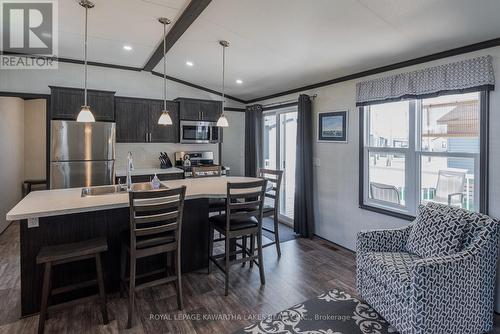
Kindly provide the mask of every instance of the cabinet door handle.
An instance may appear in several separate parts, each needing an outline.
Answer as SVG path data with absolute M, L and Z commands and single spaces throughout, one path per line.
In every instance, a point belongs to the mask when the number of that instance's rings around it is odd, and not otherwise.
M 150 131 L 149 136 L 149 142 L 152 142 L 152 134 Z
M 148 142 L 148 133 L 145 133 L 145 141 Z

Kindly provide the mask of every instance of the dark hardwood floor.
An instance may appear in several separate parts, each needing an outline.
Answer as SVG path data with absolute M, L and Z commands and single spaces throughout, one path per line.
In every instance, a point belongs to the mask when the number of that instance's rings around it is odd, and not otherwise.
M 266 285 L 260 286 L 258 268 L 232 266 L 229 296 L 224 297 L 224 279 L 222 273 L 214 267 L 212 274 L 207 275 L 206 271 L 192 273 L 183 275 L 184 301 L 184 312 L 178 311 L 173 284 L 144 290 L 138 294 L 135 312 L 135 322 L 132 329 L 125 329 L 127 304 L 125 299 L 116 294 L 108 295 L 108 310 L 110 321 L 109 325 L 103 325 L 98 304 L 92 303 L 74 307 L 54 314 L 46 323 L 46 333 L 206 333 L 230 333 L 244 326 L 255 322 L 266 316 L 270 315 L 313 297 L 326 290 L 337 287 L 355 295 L 355 254 L 323 240 L 317 238 L 312 240 L 306 239 L 297 239 L 282 243 L 282 259 L 277 259 L 275 248 L 269 247 L 264 250 Z M 0 333 L 36 333 L 38 315 L 20 319 L 19 226 L 13 223 L 0 237 Z

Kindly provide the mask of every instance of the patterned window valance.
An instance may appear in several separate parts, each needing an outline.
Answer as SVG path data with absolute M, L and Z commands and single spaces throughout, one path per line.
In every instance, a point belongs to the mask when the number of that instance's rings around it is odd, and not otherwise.
M 493 90 L 495 82 L 493 67 L 492 62 L 492 58 L 490 55 L 433 67 L 416 71 L 398 74 L 383 78 L 376 79 L 358 83 L 357 86 L 356 105 L 359 106 L 384 102 L 396 101 L 409 98 L 422 98 L 435 96 L 446 94 L 459 93 L 476 90 Z

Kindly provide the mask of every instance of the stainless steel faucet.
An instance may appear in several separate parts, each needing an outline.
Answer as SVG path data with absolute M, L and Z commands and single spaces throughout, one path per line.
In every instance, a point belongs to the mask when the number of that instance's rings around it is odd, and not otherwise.
M 132 183 L 131 176 L 131 171 L 134 170 L 132 154 L 131 152 L 128 152 L 127 159 L 126 177 L 126 181 L 127 189 L 130 190 L 131 188 Z

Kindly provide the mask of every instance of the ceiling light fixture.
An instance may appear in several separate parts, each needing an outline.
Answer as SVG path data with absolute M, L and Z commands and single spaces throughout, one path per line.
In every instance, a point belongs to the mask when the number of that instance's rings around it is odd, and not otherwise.
M 82 0 L 78 3 L 85 8 L 85 27 L 84 50 L 84 104 L 81 109 L 77 117 L 77 122 L 95 122 L 95 119 L 87 103 L 87 46 L 88 32 L 87 34 L 88 26 L 88 10 L 94 7 L 94 5 L 91 1 L 87 0 Z
M 243 84 L 243 81 L 241 79 L 237 79 L 236 82 L 238 84 Z
M 131 51 L 132 50 L 132 46 L 126 45 L 124 45 L 123 48 L 124 50 Z
M 227 127 L 230 125 L 229 124 L 224 112 L 225 102 L 225 51 L 228 46 L 229 48 L 229 42 L 222 40 L 218 42 L 222 47 L 222 78 L 222 112 L 217 122 L 217 126 L 220 127 Z
M 163 91 L 164 97 L 164 107 L 161 115 L 158 121 L 158 125 L 172 125 L 173 123 L 168 110 L 167 109 L 167 89 L 166 66 L 166 26 L 172 22 L 167 18 L 162 17 L 157 20 L 163 25 L 163 52 L 164 58 L 163 56 L 164 63 L 163 61 L 164 83 Z
M 194 63 L 190 61 L 186 61 L 186 65 L 190 67 L 194 66 Z

